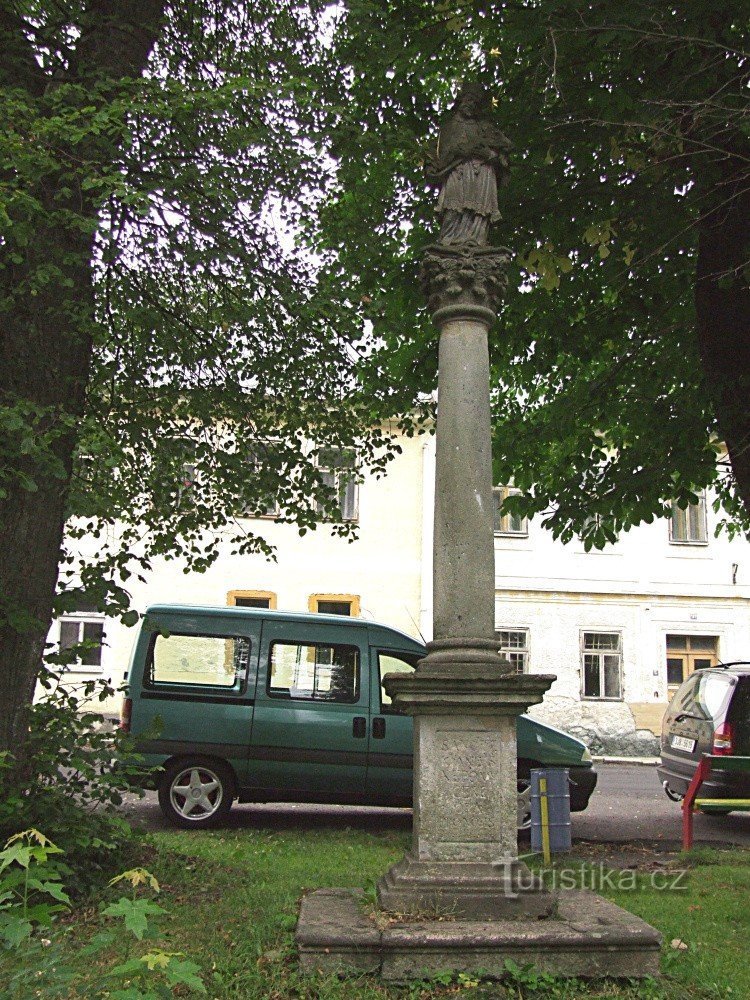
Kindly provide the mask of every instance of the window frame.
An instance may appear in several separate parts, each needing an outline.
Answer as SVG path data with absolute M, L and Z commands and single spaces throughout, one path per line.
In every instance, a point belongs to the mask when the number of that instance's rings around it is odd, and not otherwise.
M 274 638 L 269 642 L 266 674 L 265 693 L 267 698 L 287 703 L 292 702 L 300 702 L 304 704 L 327 705 L 342 705 L 347 706 L 356 705 L 360 702 L 362 687 L 362 651 L 358 645 L 351 643 L 331 642 L 323 640 L 300 640 L 292 638 Z M 309 697 L 302 697 L 291 693 L 291 689 L 286 693 L 279 689 L 273 690 L 271 685 L 273 666 L 273 652 L 276 645 L 332 649 L 337 648 L 353 650 L 355 654 L 355 666 L 353 699 L 328 699 L 315 697 L 315 680 L 313 686 L 313 695 Z M 316 652 L 315 669 L 314 674 L 317 675 L 318 659 Z
M 691 503 L 683 508 L 672 502 L 672 512 L 669 519 L 669 543 L 678 546 L 705 546 L 709 545 L 707 499 L 705 490 L 697 494 L 699 499 L 697 503 Z M 703 537 L 691 537 L 691 525 L 690 510 L 697 508 L 700 520 L 699 532 Z M 685 538 L 678 537 L 675 529 L 677 516 L 681 516 L 684 522 Z
M 73 623 L 78 624 L 78 640 L 73 645 L 83 642 L 82 634 L 86 624 L 92 624 L 101 627 L 101 638 L 98 645 L 99 655 L 99 664 L 87 664 L 79 657 L 69 663 L 64 665 L 63 669 L 68 672 L 75 673 L 102 673 L 104 668 L 102 662 L 106 636 L 105 628 L 106 622 L 106 615 L 100 612 L 92 611 L 70 611 L 62 614 L 57 618 L 57 644 L 58 654 L 62 654 L 62 635 L 63 625 Z M 69 645 L 66 649 L 73 648 Z
M 167 636 L 157 628 L 151 636 L 145 662 L 142 685 L 144 691 L 167 691 L 174 692 L 181 689 L 193 692 L 206 693 L 211 696 L 236 697 L 245 695 L 248 687 L 253 648 L 253 638 L 246 635 L 169 631 Z M 223 641 L 231 640 L 247 642 L 247 660 L 245 666 L 244 675 L 234 674 L 234 682 L 230 685 L 221 685 L 196 682 L 168 681 L 154 679 L 153 673 L 156 644 L 159 638 L 169 638 L 173 636 L 216 639 Z
M 271 439 L 266 441 L 253 440 L 245 445 L 247 466 L 251 469 L 258 467 L 262 468 L 263 462 L 263 450 L 281 442 Z M 263 514 L 248 510 L 247 506 L 239 515 L 249 519 L 276 520 L 282 511 L 278 498 L 274 498 L 267 506 Z
M 580 681 L 581 700 L 596 702 L 624 702 L 624 658 L 622 630 L 594 629 L 596 628 L 580 630 Z M 592 695 L 586 693 L 586 668 L 585 659 L 586 655 L 592 655 L 600 657 L 599 668 L 600 691 L 605 689 L 604 678 L 605 680 L 603 657 L 606 654 L 612 655 L 615 652 L 619 659 L 618 670 L 618 681 L 619 695 L 613 696 L 604 694 Z M 588 635 L 607 636 L 617 636 L 617 650 L 605 649 L 599 650 L 586 648 L 586 639 Z
M 348 616 L 339 616 L 356 618 L 360 617 L 361 604 L 359 595 L 351 594 L 312 593 L 308 598 L 308 609 L 311 613 L 320 614 L 332 614 L 332 612 L 323 612 L 319 611 L 319 604 L 324 601 L 335 603 L 349 603 L 350 607 L 350 612 Z
M 500 512 L 505 499 L 510 496 L 520 495 L 521 491 L 510 486 L 493 486 L 493 533 L 495 537 L 529 537 L 528 517 Z M 521 526 L 518 530 L 514 530 L 511 525 L 512 519 L 519 516 Z M 494 526 L 498 523 L 499 527 Z
M 277 610 L 277 593 L 263 590 L 256 590 L 236 589 L 227 592 L 227 606 L 242 606 L 237 604 L 237 599 L 267 600 L 268 604 L 264 608 L 268 610 Z M 263 611 L 263 606 L 259 606 L 258 609 Z
M 515 662 L 510 658 L 515 654 L 521 654 L 523 661 L 522 669 L 519 670 L 516 663 L 516 672 L 520 674 L 525 674 L 529 672 L 530 649 L 529 644 L 530 629 L 527 627 L 520 627 L 516 628 L 495 628 L 495 639 L 501 644 L 498 650 L 500 658 L 507 658 L 511 663 Z M 524 647 L 513 647 L 502 644 L 502 635 L 518 634 L 524 636 Z
M 321 447 L 315 457 L 315 463 L 326 486 L 330 487 L 336 493 L 339 516 L 341 521 L 348 522 L 359 522 L 359 481 L 357 475 L 357 450 L 353 447 Z M 351 465 L 338 465 L 323 461 L 327 455 L 334 452 L 351 457 Z M 346 508 L 346 492 L 350 484 L 353 492 L 352 513 L 347 515 Z M 319 502 L 316 505 L 317 514 L 327 520 L 333 520 L 324 508 L 323 503 Z M 331 481 L 327 481 L 326 477 L 330 477 Z M 344 475 L 349 472 L 349 476 Z

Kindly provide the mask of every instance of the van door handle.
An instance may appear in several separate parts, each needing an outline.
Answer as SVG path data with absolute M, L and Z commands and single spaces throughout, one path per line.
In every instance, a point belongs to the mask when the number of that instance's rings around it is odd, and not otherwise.
M 386 722 L 385 718 L 379 717 L 373 718 L 372 727 L 372 735 L 374 739 L 384 739 L 386 731 Z
M 365 717 L 353 717 L 352 733 L 354 738 L 366 738 L 366 733 L 367 725 Z

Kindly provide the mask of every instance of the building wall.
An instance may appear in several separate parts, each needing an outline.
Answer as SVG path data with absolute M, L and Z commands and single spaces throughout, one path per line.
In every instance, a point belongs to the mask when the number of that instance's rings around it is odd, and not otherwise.
M 527 670 L 555 674 L 557 678 L 543 704 L 532 709 L 532 714 L 585 738 L 595 752 L 650 754 L 656 751 L 661 718 L 668 701 L 666 636 L 716 636 L 718 658 L 726 660 L 750 658 L 750 543 L 713 536 L 717 519 L 708 497 L 706 544 L 674 544 L 666 520 L 632 529 L 604 551 L 586 553 L 580 540 L 562 545 L 535 520 L 524 534 L 496 534 L 496 629 L 525 631 L 527 639 Z M 305 612 L 312 594 L 350 595 L 359 599 L 360 614 L 428 640 L 432 637 L 432 511 L 434 491 L 434 437 L 403 438 L 401 454 L 390 464 L 387 478 L 367 480 L 359 490 L 359 538 L 352 543 L 335 536 L 325 524 L 301 538 L 294 526 L 259 519 L 248 524 L 276 547 L 276 563 L 261 556 L 235 556 L 227 549 L 205 574 L 184 574 L 180 562 L 158 561 L 147 584 L 132 587 L 133 603 L 139 612 L 155 602 L 225 605 L 232 591 L 259 591 L 274 594 L 277 608 Z M 585 631 L 620 635 L 622 667 L 621 699 L 606 701 L 582 697 L 582 638 Z M 125 676 L 134 630 L 108 622 L 101 671 L 118 684 Z M 72 676 L 92 676 L 90 670 Z
M 336 536 L 325 523 L 301 537 L 294 525 L 259 519 L 247 522 L 250 529 L 264 536 L 275 549 L 275 562 L 262 555 L 233 555 L 228 544 L 205 574 L 185 573 L 182 561 L 156 559 L 146 584 L 127 581 L 134 608 L 142 613 L 150 604 L 167 603 L 226 605 L 232 591 L 258 591 L 274 593 L 277 609 L 307 612 L 312 595 L 350 595 L 358 599 L 361 617 L 383 622 L 418 637 L 422 594 L 423 528 L 422 524 L 423 494 L 422 473 L 425 438 L 402 438 L 402 452 L 390 464 L 385 478 L 368 477 L 359 490 L 358 538 L 351 542 Z M 101 670 L 74 668 L 70 671 L 71 682 L 103 675 L 119 686 L 126 676 L 131 649 L 137 630 L 107 620 Z M 119 697 L 103 705 L 105 712 L 119 711 Z M 59 639 L 59 623 L 54 623 L 48 639 L 55 644 Z M 93 549 L 95 540 L 85 540 L 79 550 Z

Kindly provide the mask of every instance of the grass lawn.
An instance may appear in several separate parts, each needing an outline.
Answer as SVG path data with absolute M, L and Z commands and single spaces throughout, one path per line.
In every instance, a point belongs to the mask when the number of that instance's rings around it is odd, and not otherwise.
M 374 834 L 355 829 L 322 827 L 278 830 L 245 828 L 213 832 L 153 833 L 144 844 L 143 863 L 161 884 L 158 902 L 170 913 L 161 920 L 163 949 L 183 952 L 201 966 L 208 996 L 217 1000 L 282 1000 L 289 998 L 390 998 L 471 997 L 666 998 L 670 1000 L 750 997 L 750 969 L 746 960 L 750 918 L 750 851 L 700 852 L 687 864 L 678 856 L 664 859 L 645 852 L 634 874 L 613 877 L 613 885 L 602 885 L 603 894 L 654 924 L 664 934 L 663 981 L 640 984 L 546 982 L 536 991 L 531 973 L 523 973 L 507 985 L 479 984 L 465 976 L 448 983 L 420 983 L 408 988 L 385 986 L 370 978 L 344 980 L 297 975 L 292 940 L 299 898 L 306 890 L 327 886 L 359 886 L 371 889 L 386 867 L 401 856 L 408 844 L 408 834 L 396 829 Z M 74 963 L 76 946 L 101 929 L 105 922 L 95 905 L 73 915 L 67 923 Z M 578 868 L 586 886 L 598 881 L 608 865 L 600 847 L 586 853 L 577 848 L 577 857 L 557 864 Z M 101 968 L 80 958 L 75 998 L 90 996 L 101 977 Z M 661 888 L 681 867 L 688 870 L 674 889 Z M 112 900 L 122 893 L 120 887 L 110 890 Z

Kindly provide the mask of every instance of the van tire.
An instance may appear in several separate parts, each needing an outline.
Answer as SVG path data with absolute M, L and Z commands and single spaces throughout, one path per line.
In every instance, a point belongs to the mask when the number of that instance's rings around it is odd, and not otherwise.
M 197 756 L 175 760 L 167 766 L 159 784 L 158 797 L 162 812 L 173 825 L 186 829 L 212 828 L 221 825 L 227 818 L 235 793 L 234 775 L 228 765 L 219 760 Z
M 531 825 L 530 786 L 531 788 L 530 773 L 532 768 L 537 768 L 543 766 L 538 762 L 519 758 L 517 762 L 517 829 L 519 833 L 529 833 Z

